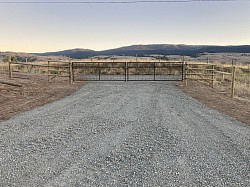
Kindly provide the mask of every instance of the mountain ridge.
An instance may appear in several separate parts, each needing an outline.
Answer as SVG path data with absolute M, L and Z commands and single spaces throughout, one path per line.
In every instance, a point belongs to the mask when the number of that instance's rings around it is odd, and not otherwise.
M 250 45 L 230 45 L 226 46 L 210 45 L 197 45 L 175 44 L 152 44 L 144 45 L 138 44 L 140 45 L 135 45 L 125 46 L 117 48 L 98 51 L 89 49 L 78 48 L 52 52 L 38 53 L 27 53 L 5 52 L 0 52 L 0 55 L 12 54 L 16 55 L 23 54 L 19 56 L 29 56 L 31 55 L 45 57 L 51 56 L 64 57 L 68 57 L 78 59 L 84 58 L 88 58 L 93 56 L 106 55 L 132 56 L 139 56 L 162 55 L 177 55 L 196 56 L 202 53 L 250 53 Z
M 73 58 L 87 58 L 92 56 L 105 55 L 110 55 L 133 56 L 137 55 L 140 56 L 156 55 L 154 54 L 165 55 L 183 55 L 194 56 L 200 53 L 218 53 L 222 52 L 239 53 L 250 53 L 250 45 L 231 45 L 227 46 L 209 45 L 197 45 L 175 44 L 150 44 L 148 45 L 135 45 L 125 46 L 117 48 L 98 51 L 93 50 L 89 49 L 72 49 L 56 52 L 42 53 L 38 53 L 39 55 L 46 56 L 49 54 L 52 54 L 58 56 L 62 55 L 63 56 L 67 56 Z

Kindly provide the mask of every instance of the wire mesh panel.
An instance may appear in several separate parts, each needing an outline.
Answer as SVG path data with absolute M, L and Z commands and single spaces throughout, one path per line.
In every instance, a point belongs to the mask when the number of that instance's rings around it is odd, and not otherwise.
M 168 62 L 161 62 L 159 63 L 155 63 L 155 80 L 159 81 L 163 80 L 164 81 L 170 81 L 183 80 L 183 63 L 181 62 L 172 62 L 174 63 Z
M 143 81 L 150 80 L 154 80 L 154 63 L 146 62 L 128 62 L 127 67 L 127 80 L 130 81 L 136 81 L 145 80 Z
M 73 62 L 73 68 L 74 80 L 79 80 L 98 81 L 125 81 L 126 79 L 126 63 L 122 62 Z
M 130 81 L 170 81 L 183 80 L 183 63 L 181 62 L 129 62 L 127 65 L 127 80 Z

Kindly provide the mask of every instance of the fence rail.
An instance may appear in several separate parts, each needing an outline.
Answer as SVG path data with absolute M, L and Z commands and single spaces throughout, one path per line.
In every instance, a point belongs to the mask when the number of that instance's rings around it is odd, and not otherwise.
M 187 86 L 187 81 L 190 80 L 207 81 L 211 86 L 213 89 L 214 87 L 215 82 L 224 82 L 225 78 L 225 75 L 229 75 L 230 77 L 231 86 L 230 91 L 230 96 L 233 98 L 235 95 L 235 67 L 230 68 L 231 72 L 225 72 L 217 70 L 216 71 L 217 66 L 213 64 L 202 64 L 198 63 L 200 64 L 186 64 L 185 79 L 185 83 Z M 215 77 L 218 75 L 222 75 L 221 81 Z

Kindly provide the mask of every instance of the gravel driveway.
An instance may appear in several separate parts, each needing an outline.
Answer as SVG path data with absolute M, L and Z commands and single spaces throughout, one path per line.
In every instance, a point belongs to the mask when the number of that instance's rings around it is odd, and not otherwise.
M 75 94 L 53 103 L 22 114 L 0 124 L 0 186 L 127 186 L 146 186 L 150 187 L 159 186 L 250 186 L 250 127 L 214 110 L 210 109 L 191 98 L 186 96 L 169 82 L 97 82 L 87 84 Z

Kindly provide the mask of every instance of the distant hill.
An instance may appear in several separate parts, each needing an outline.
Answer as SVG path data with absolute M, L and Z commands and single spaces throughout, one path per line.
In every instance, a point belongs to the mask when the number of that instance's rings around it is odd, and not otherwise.
M 92 50 L 87 49 L 83 49 L 77 48 L 75 49 L 66 50 L 55 52 L 38 53 L 35 53 L 35 55 L 44 56 L 64 56 L 73 58 L 78 59 L 83 58 L 87 58 L 95 54 L 96 52 Z
M 78 48 L 54 52 L 38 53 L 22 53 L 4 52 L 0 52 L 0 57 L 9 54 L 16 55 L 19 59 L 23 60 L 27 58 L 32 59 L 61 59 L 66 59 L 69 57 L 74 59 L 78 59 L 87 58 L 93 56 L 105 55 L 128 56 L 136 56 L 136 55 L 140 57 L 154 55 L 182 55 L 195 57 L 203 53 L 250 53 L 250 45 L 232 46 L 220 46 L 198 45 L 186 45 L 182 44 L 178 45 L 164 44 L 155 44 L 151 45 L 134 45 L 128 46 L 112 49 L 100 51 L 96 51 L 88 49 L 82 49 Z
M 59 56 L 61 55 L 57 56 L 58 55 L 54 56 L 49 56 L 51 55 L 46 56 L 38 55 L 29 53 L 15 52 L 0 52 L 0 62 L 3 61 L 4 58 L 11 56 L 11 57 L 15 57 L 16 60 L 20 62 L 35 62 L 39 61 L 56 60 L 68 60 L 68 58 L 64 56 Z
M 75 49 L 55 52 L 41 53 L 35 55 L 48 56 L 48 55 L 59 56 L 65 56 L 78 59 L 81 58 L 85 58 L 93 56 L 104 55 L 109 55 L 132 56 L 146 56 L 158 54 L 163 55 L 183 55 L 194 56 L 201 53 L 226 53 L 224 52 L 233 53 L 250 53 L 250 45 L 234 46 L 219 46 L 197 45 L 187 45 L 179 44 L 181 45 L 161 44 L 156 44 L 152 45 L 135 45 L 118 48 L 100 51 L 96 51 L 88 49 Z
M 124 47 L 113 49 L 102 51 L 101 52 L 102 55 L 113 55 L 111 54 L 117 55 L 134 56 L 136 55 L 141 56 L 145 56 L 158 54 L 165 55 L 187 55 L 191 54 L 196 53 L 196 51 L 202 48 L 202 46 L 182 45 L 178 45 L 160 44 L 155 44 L 153 45 L 135 45 Z

